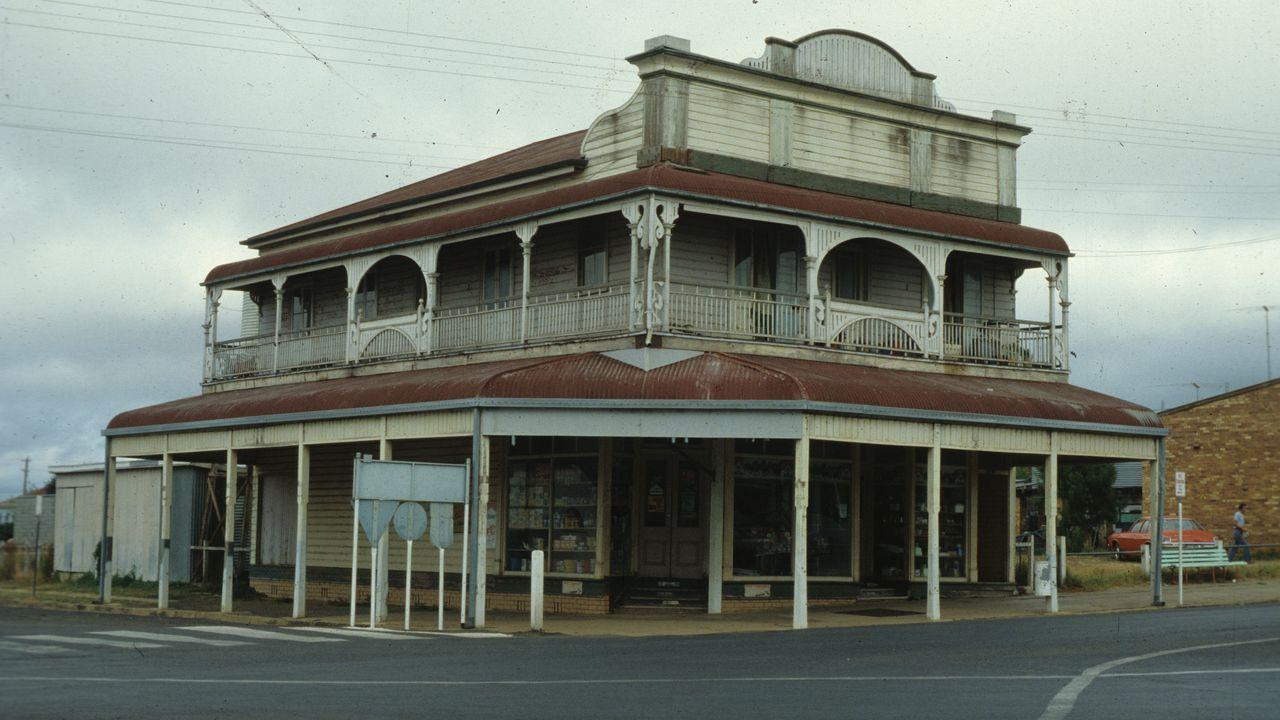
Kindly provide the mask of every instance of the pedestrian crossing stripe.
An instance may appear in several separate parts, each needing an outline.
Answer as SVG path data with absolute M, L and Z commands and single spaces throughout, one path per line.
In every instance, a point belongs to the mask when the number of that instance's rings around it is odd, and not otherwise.
M 60 646 L 29 644 L 9 641 L 0 639 L 0 650 L 10 651 L 36 655 L 44 655 L 61 654 L 73 651 L 69 648 Z
M 148 641 L 185 643 L 196 644 L 218 647 L 230 647 L 248 645 L 248 642 L 237 640 L 224 640 L 198 637 L 187 635 L 166 634 L 160 633 L 124 630 L 114 630 L 112 631 L 94 631 L 90 634 Z
M 427 638 L 384 630 L 359 629 L 315 626 L 290 627 L 289 630 L 324 634 L 328 635 L 377 639 L 384 640 L 421 640 Z
M 281 640 L 295 642 L 317 643 L 324 642 L 343 642 L 339 639 L 331 637 L 318 637 L 252 628 L 236 626 L 190 626 L 178 628 L 178 630 L 225 635 L 260 640 Z
M 40 642 L 46 642 L 81 645 L 101 646 L 123 648 L 155 649 L 164 647 L 163 645 L 147 642 L 140 642 L 76 636 L 66 636 L 42 634 L 11 637 L 15 640 L 28 640 Z

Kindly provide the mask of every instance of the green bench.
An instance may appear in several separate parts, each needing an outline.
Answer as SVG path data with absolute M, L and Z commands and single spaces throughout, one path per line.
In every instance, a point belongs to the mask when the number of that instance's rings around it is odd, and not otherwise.
M 1229 558 L 1226 550 L 1219 541 L 1216 545 L 1184 547 L 1181 551 L 1183 569 L 1210 569 L 1213 573 L 1213 578 L 1216 582 L 1216 569 L 1247 565 L 1245 561 L 1238 560 L 1234 561 Z M 1164 546 L 1161 556 L 1161 569 L 1176 569 L 1179 565 L 1179 550 L 1177 546 Z

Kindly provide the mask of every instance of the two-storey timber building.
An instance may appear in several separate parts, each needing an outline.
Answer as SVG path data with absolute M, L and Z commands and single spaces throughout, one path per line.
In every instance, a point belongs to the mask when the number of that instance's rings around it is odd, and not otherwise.
M 770 38 L 761 57 L 731 62 L 695 54 L 685 40 L 664 35 L 630 58 L 640 77 L 634 96 L 581 131 L 545 140 L 247 239 L 252 257 L 208 272 L 203 394 L 121 414 L 107 428 L 108 455 L 248 465 L 252 480 L 226 489 L 227 507 L 244 502 L 251 526 L 240 546 L 250 583 L 264 592 L 294 597 L 294 614 L 305 614 L 307 599 L 345 599 L 351 561 L 353 456 L 474 463 L 476 494 L 470 617 L 483 626 L 485 609 L 525 609 L 532 551 L 545 550 L 550 612 L 605 612 L 624 602 L 703 603 L 709 612 L 790 604 L 797 627 L 806 625 L 808 606 L 886 592 L 918 592 L 936 618 L 944 591 L 978 586 L 1013 589 L 1013 466 L 1043 465 L 1053 486 L 1060 462 L 1158 459 L 1164 432 L 1151 410 L 1070 385 L 1068 247 L 1059 235 L 1021 225 L 1016 199 L 1016 151 L 1030 130 L 999 110 L 989 119 L 960 114 L 936 93 L 933 80 L 883 42 L 855 32 L 831 29 L 791 41 Z M 1037 321 L 1018 319 L 1017 281 L 1028 273 L 1046 281 L 1033 284 Z M 393 605 L 403 593 L 403 545 L 392 541 L 387 553 Z M 424 602 L 432 602 L 434 555 L 421 552 L 414 560 Z M 241 337 L 217 337 L 218 313 L 241 312 Z

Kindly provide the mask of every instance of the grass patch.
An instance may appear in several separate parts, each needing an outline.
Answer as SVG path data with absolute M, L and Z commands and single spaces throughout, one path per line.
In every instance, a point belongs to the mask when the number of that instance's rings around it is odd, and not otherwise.
M 1066 576 L 1062 586 L 1065 590 L 1094 591 L 1115 588 L 1144 586 L 1151 581 L 1142 570 L 1140 563 L 1133 561 L 1117 560 L 1107 557 L 1068 558 Z M 1232 579 L 1249 580 L 1280 579 L 1280 559 L 1256 560 L 1249 565 L 1226 569 L 1220 568 L 1213 572 L 1206 568 L 1185 571 L 1184 578 L 1188 584 L 1207 583 Z M 1177 572 L 1175 568 L 1165 570 L 1165 582 L 1176 582 Z

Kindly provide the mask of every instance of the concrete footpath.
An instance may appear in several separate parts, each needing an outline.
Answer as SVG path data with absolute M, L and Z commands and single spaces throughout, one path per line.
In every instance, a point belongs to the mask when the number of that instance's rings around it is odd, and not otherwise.
M 772 610 L 712 616 L 700 611 L 662 608 L 625 610 L 601 616 L 547 615 L 544 622 L 545 633 L 581 636 L 627 636 L 631 637 L 776 631 L 791 629 L 790 607 Z M 300 621 L 289 618 L 290 606 L 287 602 L 257 599 L 236 601 L 236 612 L 229 614 L 199 607 L 157 610 L 146 598 L 128 597 L 103 607 L 87 599 L 59 593 L 33 600 L 11 586 L 0 588 L 0 605 L 147 616 L 175 617 L 259 625 L 347 625 L 347 606 L 311 604 L 309 617 Z M 810 628 L 863 627 L 926 623 L 924 601 L 886 599 L 810 608 Z M 1245 605 L 1280 601 L 1280 580 L 1241 580 L 1233 582 L 1188 585 L 1185 590 L 1186 607 Z M 942 620 L 949 621 L 1024 617 L 1045 615 L 1045 599 L 1029 596 L 942 599 Z M 1060 615 L 1159 610 L 1152 606 L 1149 587 L 1137 587 L 1088 592 L 1067 592 L 1060 594 Z M 519 613 L 489 612 L 485 630 L 515 634 L 529 632 L 528 615 Z M 413 630 L 435 630 L 436 614 L 432 608 L 414 608 Z M 392 607 L 384 628 L 401 629 L 401 607 Z M 1166 609 L 1176 607 L 1177 586 L 1165 586 Z M 446 611 L 445 630 L 458 630 L 457 609 Z M 368 608 L 364 605 L 358 615 L 358 624 L 367 625 Z

